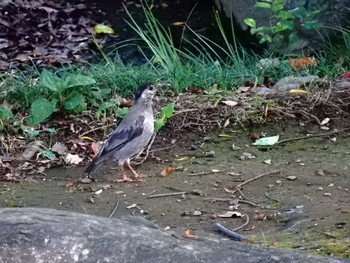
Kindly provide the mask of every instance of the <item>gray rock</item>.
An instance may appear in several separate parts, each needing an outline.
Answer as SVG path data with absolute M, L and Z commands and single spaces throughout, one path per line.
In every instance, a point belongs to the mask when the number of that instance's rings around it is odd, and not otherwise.
M 288 76 L 290 77 L 285 77 L 279 80 L 273 87 L 273 89 L 277 90 L 279 92 L 283 92 L 288 91 L 292 89 L 298 89 L 302 86 L 303 86 L 307 85 L 316 80 L 320 78 L 319 77 L 315 75 L 308 75 L 310 76 L 300 77 L 296 77 Z
M 295 250 L 282 250 L 250 245 L 225 239 L 202 238 L 196 239 L 176 238 L 169 233 L 160 230 L 153 224 L 143 218 L 133 217 L 122 219 L 112 219 L 70 212 L 39 208 L 9 208 L 0 210 L 0 262 L 18 263 L 22 262 L 31 263 L 48 262 L 52 263 L 61 262 L 82 262 L 86 263 L 111 262 L 115 263 L 132 262 L 143 262 L 148 263 L 159 262 L 163 263 L 172 262 L 213 262 L 230 263 L 234 262 L 257 263 L 284 262 L 333 263 L 350 262 L 349 259 L 343 259 L 324 257 Z

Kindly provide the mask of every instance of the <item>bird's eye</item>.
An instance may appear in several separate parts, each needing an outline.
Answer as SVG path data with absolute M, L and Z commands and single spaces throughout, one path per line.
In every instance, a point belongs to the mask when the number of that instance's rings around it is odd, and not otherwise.
M 151 86 L 149 88 L 150 91 L 154 90 L 154 88 L 155 87 Z

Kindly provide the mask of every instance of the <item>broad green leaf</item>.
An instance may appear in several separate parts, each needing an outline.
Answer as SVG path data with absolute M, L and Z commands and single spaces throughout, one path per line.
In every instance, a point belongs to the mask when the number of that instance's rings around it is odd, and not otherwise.
M 295 17 L 302 19 L 306 14 L 307 13 L 305 8 L 303 7 L 298 7 L 296 8 L 287 12 L 289 12 Z
M 255 28 L 256 27 L 256 23 L 254 19 L 250 18 L 246 18 L 245 20 L 244 18 L 244 23 L 253 28 Z
M 33 126 L 43 121 L 49 117 L 55 111 L 55 107 L 52 102 L 49 101 L 44 98 L 40 98 L 33 102 L 31 106 L 31 114 L 32 116 L 28 119 L 29 123 Z
M 295 17 L 289 12 L 287 11 L 282 11 L 278 13 L 277 17 L 282 19 L 283 20 L 291 19 Z
M 278 24 L 280 25 L 276 25 L 274 28 L 274 32 L 280 32 L 285 30 L 289 28 L 287 26 L 283 24 Z
M 306 29 L 315 29 L 320 28 L 321 25 L 320 22 L 314 20 L 312 21 L 307 21 L 302 24 Z
M 21 123 L 21 128 L 25 134 L 26 133 L 30 138 L 32 138 L 40 134 L 40 131 L 36 130 L 35 129 L 31 127 L 27 127 L 22 124 Z
M 173 115 L 174 109 L 174 103 L 170 103 L 166 105 L 161 111 L 165 118 L 169 118 Z
M 77 108 L 77 107 L 85 102 L 85 97 L 82 95 L 78 93 L 73 93 L 65 99 L 65 109 L 68 110 L 72 110 Z
M 306 14 L 306 17 L 310 19 L 314 18 L 316 15 L 320 13 L 320 10 L 317 10 L 313 11 L 309 13 Z
M 43 70 L 43 71 L 40 78 L 41 80 L 41 84 L 47 88 L 53 91 L 57 92 L 62 87 L 59 87 L 63 84 L 63 80 L 57 77 L 50 72 L 46 70 Z
M 43 156 L 46 157 L 51 160 L 54 160 L 56 157 L 55 152 L 54 154 L 51 150 L 47 150 L 43 152 Z
M 94 27 L 95 32 L 98 33 L 113 34 L 115 34 L 115 32 L 113 28 L 109 26 L 102 24 L 96 24 Z
M 281 4 L 275 4 L 277 5 L 273 5 L 271 10 L 274 12 L 275 12 L 279 11 L 283 9 L 283 5 Z
M 10 108 L 4 105 L 0 105 L 0 120 L 8 120 L 13 117 L 13 114 Z
M 265 2 L 258 2 L 254 5 L 257 7 L 269 9 L 271 9 L 272 6 L 271 3 Z
M 129 108 L 125 107 L 121 108 L 118 108 L 117 111 L 117 116 L 122 118 L 129 112 Z
M 77 86 L 85 86 L 95 84 L 96 82 L 93 78 L 86 76 L 78 74 L 79 75 L 72 75 L 68 76 L 66 80 L 67 86 L 69 88 Z
M 273 145 L 277 143 L 279 139 L 279 135 L 274 136 L 261 138 L 257 140 L 253 143 L 252 144 L 252 145 L 257 146 L 269 146 Z
M 165 123 L 164 119 L 158 119 L 154 121 L 154 130 L 157 132 L 163 127 Z
M 102 99 L 111 92 L 111 89 L 107 88 L 102 89 L 92 90 L 91 92 L 97 100 L 98 99 Z

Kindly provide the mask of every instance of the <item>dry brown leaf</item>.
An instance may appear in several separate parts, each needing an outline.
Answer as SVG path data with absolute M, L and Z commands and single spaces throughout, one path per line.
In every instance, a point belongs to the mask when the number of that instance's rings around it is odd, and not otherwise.
M 183 231 L 183 237 L 196 238 L 200 237 L 199 236 L 193 233 L 187 228 Z
M 173 167 L 168 167 L 164 169 L 163 169 L 160 174 L 163 176 L 167 176 L 167 175 L 175 170 Z
M 304 68 L 309 65 L 315 65 L 319 62 L 313 57 L 305 57 L 301 58 L 295 58 L 297 59 L 292 58 L 288 58 L 288 60 L 293 68 L 297 69 L 300 68 Z

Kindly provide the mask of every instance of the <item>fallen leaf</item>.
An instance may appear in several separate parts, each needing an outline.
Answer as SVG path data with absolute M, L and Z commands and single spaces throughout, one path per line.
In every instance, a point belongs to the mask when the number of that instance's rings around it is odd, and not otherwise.
M 99 34 L 100 33 L 111 34 L 115 34 L 115 32 L 113 28 L 107 25 L 101 24 L 96 24 L 94 27 L 95 32 Z
M 220 218 L 226 218 L 239 217 L 243 217 L 244 215 L 239 212 L 235 211 L 227 211 L 227 212 L 220 214 L 215 215 Z
M 326 124 L 330 121 L 330 118 L 325 118 L 321 123 L 320 125 L 322 126 Z
M 104 142 L 94 142 L 91 144 L 91 148 L 95 155 L 99 152 L 102 147 L 103 143 Z
M 67 150 L 67 148 L 63 143 L 57 142 L 52 146 L 52 149 L 51 147 L 52 152 L 55 152 L 59 154 L 60 155 L 64 155 Z
M 163 169 L 160 174 L 163 176 L 167 176 L 167 175 L 175 170 L 173 167 L 168 167 L 164 169 Z
M 279 135 L 275 135 L 277 136 L 265 137 L 261 138 L 255 141 L 252 145 L 257 146 L 269 146 L 273 145 L 277 143 L 279 139 Z
M 221 101 L 222 103 L 228 106 L 229 106 L 233 107 L 237 105 L 239 103 L 236 101 L 231 100 L 227 100 L 225 101 Z
M 178 161 L 184 161 L 189 159 L 189 157 L 187 156 L 184 157 L 176 159 Z
M 308 91 L 300 89 L 293 89 L 289 90 L 289 93 L 296 94 L 304 94 L 308 93 Z
M 233 190 L 226 188 L 224 188 L 224 192 L 229 193 L 233 193 Z
M 71 188 L 76 186 L 77 184 L 77 182 L 73 181 L 69 182 L 64 186 L 67 188 Z
M 302 57 L 304 58 L 299 58 L 293 59 L 295 58 L 289 58 L 287 59 L 290 63 L 292 67 L 296 69 L 308 67 L 306 66 L 311 65 L 315 65 L 319 62 L 314 58 L 316 57 Z
M 63 158 L 66 164 L 70 165 L 74 164 L 78 164 L 83 161 L 83 158 L 80 157 L 76 154 L 71 154 L 69 153 Z
M 200 237 L 199 236 L 193 233 L 187 228 L 183 231 L 183 237 L 196 238 Z

